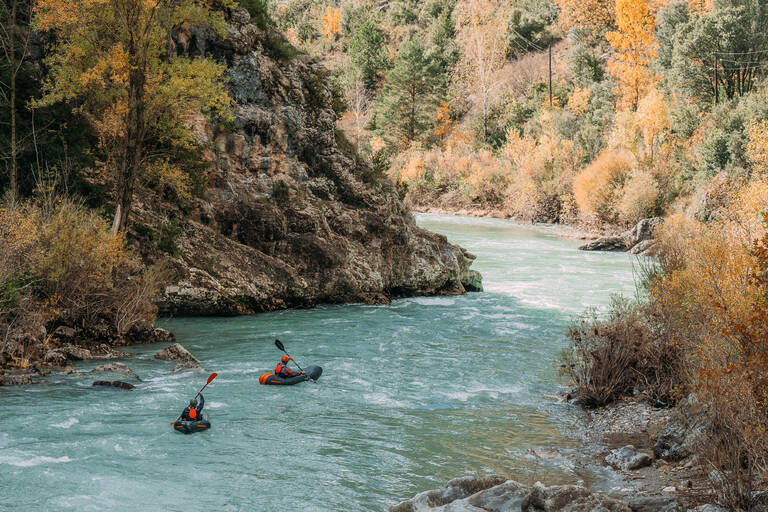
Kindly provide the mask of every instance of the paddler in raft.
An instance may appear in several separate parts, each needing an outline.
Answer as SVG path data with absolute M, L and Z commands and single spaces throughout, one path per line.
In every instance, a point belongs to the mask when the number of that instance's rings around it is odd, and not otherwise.
M 287 355 L 283 355 L 280 361 L 275 368 L 274 374 L 281 377 L 286 378 L 294 377 L 300 375 L 304 375 L 305 372 L 302 369 L 298 374 L 293 372 L 288 366 L 293 359 Z M 298 365 L 294 360 L 294 364 Z
M 188 408 L 187 406 L 182 413 L 181 418 L 182 421 L 198 421 L 202 420 L 202 412 L 204 405 L 204 398 L 202 394 L 199 394 L 199 405 L 197 399 L 190 400 Z

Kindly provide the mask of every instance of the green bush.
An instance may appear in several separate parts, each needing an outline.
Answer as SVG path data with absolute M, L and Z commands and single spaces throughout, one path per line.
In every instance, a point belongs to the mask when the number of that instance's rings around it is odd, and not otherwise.
M 157 248 L 175 257 L 179 257 L 183 256 L 183 250 L 177 245 L 176 241 L 183 231 L 183 228 L 174 220 L 169 220 L 161 224 L 156 244 Z

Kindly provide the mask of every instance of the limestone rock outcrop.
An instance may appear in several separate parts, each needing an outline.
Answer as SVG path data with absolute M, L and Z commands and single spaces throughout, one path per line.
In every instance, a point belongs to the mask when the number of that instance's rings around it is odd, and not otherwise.
M 287 51 L 284 42 L 276 45 L 274 36 L 251 23 L 247 11 L 235 8 L 229 15 L 229 33 L 223 38 L 184 26 L 175 33 L 172 44 L 174 52 L 210 56 L 228 67 L 229 92 L 235 103 L 232 122 L 212 123 L 202 119 L 195 120 L 190 132 L 207 150 L 204 158 L 210 164 L 200 179 L 207 184 L 201 196 L 190 199 L 182 207 L 173 190 L 143 194 L 136 207 L 131 236 L 147 261 L 168 260 L 168 246 L 173 246 L 171 265 L 176 277 L 166 288 L 159 305 L 162 315 L 234 315 L 293 307 L 308 307 L 321 303 L 360 302 L 385 303 L 393 298 L 416 295 L 457 294 L 481 288 L 481 276 L 469 268 L 475 257 L 441 236 L 418 227 L 392 182 L 357 155 L 353 147 L 336 128 L 333 91 L 324 67 L 307 57 Z M 159 252 L 157 240 L 163 238 L 166 251 Z

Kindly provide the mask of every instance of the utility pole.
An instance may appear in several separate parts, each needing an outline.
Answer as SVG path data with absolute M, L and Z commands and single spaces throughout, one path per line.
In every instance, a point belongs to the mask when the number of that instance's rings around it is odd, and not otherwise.
M 718 59 L 716 51 L 714 54 L 714 92 L 715 104 L 718 104 L 719 98 L 718 75 Z
M 552 82 L 552 47 L 551 42 L 548 49 L 548 59 L 549 81 L 549 104 L 551 108 L 553 105 Z

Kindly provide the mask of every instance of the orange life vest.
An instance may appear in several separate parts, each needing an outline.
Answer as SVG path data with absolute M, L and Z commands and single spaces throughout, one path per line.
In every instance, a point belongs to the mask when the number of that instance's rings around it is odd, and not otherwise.
M 196 408 L 192 407 L 190 407 L 189 412 L 189 418 L 194 420 L 195 419 L 197 418 L 197 413 Z
M 275 374 L 279 376 L 293 376 L 293 374 L 289 368 L 281 362 L 276 367 L 274 371 Z M 284 375 L 282 374 L 284 369 L 285 371 Z

